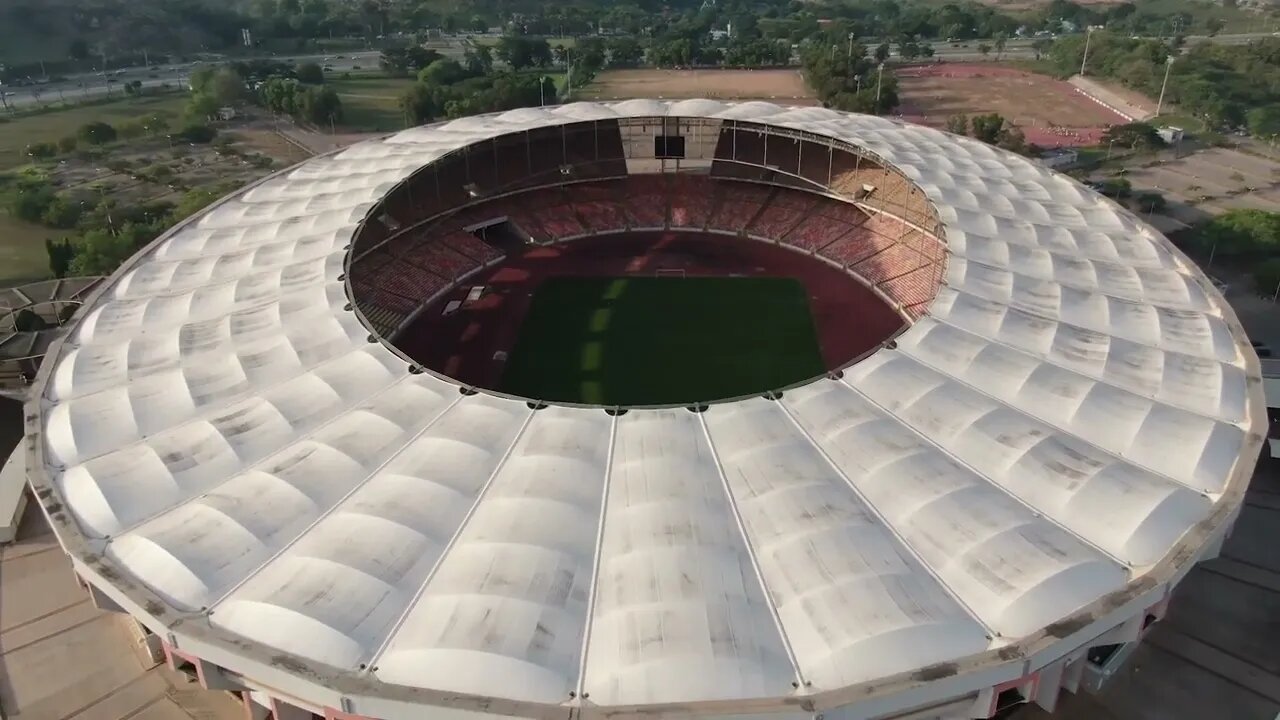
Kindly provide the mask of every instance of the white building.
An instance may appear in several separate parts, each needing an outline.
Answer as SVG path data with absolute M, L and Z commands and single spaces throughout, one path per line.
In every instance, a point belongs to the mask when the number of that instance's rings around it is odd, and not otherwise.
M 985 718 L 1015 701 L 1053 709 L 1061 690 L 1080 690 L 1093 648 L 1131 643 L 1162 614 L 1170 592 L 1197 560 L 1213 556 L 1236 516 L 1267 426 L 1258 361 L 1228 304 L 1184 254 L 1137 217 L 1072 180 L 984 143 L 878 117 L 761 103 L 631 101 L 524 109 L 416 128 L 317 157 L 237 192 L 156 240 L 102 285 L 43 364 L 26 412 L 31 486 L 98 605 L 131 614 L 204 687 L 235 690 L 289 718 L 545 718 Z M 712 404 L 704 410 L 546 406 L 468 389 L 432 372 L 415 372 L 353 312 L 345 276 L 352 237 L 388 191 L 437 158 L 492 138 L 573 123 L 678 117 L 753 124 L 777 137 L 842 144 L 901 172 L 935 209 L 940 227 L 919 230 L 946 247 L 946 273 L 931 305 L 901 336 L 860 362 L 778 396 Z M 771 178 L 790 172 L 773 157 Z

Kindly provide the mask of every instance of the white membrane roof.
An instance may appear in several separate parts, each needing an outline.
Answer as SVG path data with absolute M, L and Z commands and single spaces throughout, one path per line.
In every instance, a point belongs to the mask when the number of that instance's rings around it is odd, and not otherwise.
M 313 159 L 230 197 L 152 245 L 110 280 L 49 358 L 36 400 L 40 471 L 69 513 L 63 539 L 166 607 L 170 618 L 195 617 L 225 638 L 245 638 L 296 660 L 379 683 L 554 706 L 579 698 L 601 706 L 776 698 L 846 687 L 1005 647 L 1139 580 L 1214 512 L 1244 462 L 1258 404 L 1257 365 L 1230 312 L 1202 274 L 1150 226 L 1071 180 L 987 144 L 881 118 L 761 103 L 634 101 L 525 109 L 409 130 Z M 705 412 L 545 406 L 460 389 L 448 379 L 414 373 L 349 311 L 342 266 L 357 224 L 389 188 L 443 153 L 498 134 L 586 119 L 655 115 L 733 118 L 809 131 L 868 149 L 909 176 L 936 205 L 949 248 L 945 284 L 926 315 L 888 346 L 842 373 L 770 398 L 711 405 Z

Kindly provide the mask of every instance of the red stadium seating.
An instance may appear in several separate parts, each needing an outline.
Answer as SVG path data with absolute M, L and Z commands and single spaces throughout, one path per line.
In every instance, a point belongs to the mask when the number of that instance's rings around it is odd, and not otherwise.
M 773 240 L 780 240 L 806 216 L 804 211 L 788 207 L 780 207 L 772 203 L 765 207 L 750 225 L 748 232 L 753 235 Z
M 556 241 L 571 237 L 585 234 L 586 231 L 573 212 L 572 207 L 568 205 L 561 205 L 555 207 L 545 208 L 534 211 L 533 215 L 544 230 L 548 239 Z
M 404 262 L 395 262 L 387 265 L 382 272 L 378 282 L 381 287 L 391 292 L 406 297 L 426 300 L 447 287 L 448 283 L 443 277 Z
M 473 235 L 464 231 L 450 233 L 441 238 L 442 242 L 459 252 L 482 263 L 487 263 L 502 257 L 502 253 Z
M 878 284 L 907 274 L 921 267 L 922 259 L 919 254 L 899 244 L 893 244 L 883 251 L 870 256 L 852 265 L 850 269 L 856 272 L 872 284 Z
M 630 176 L 621 189 L 623 197 L 623 205 L 632 222 L 632 227 L 664 227 L 667 220 L 667 206 L 668 200 L 665 180 L 662 176 L 648 175 Z
M 881 283 L 880 287 L 888 296 L 901 305 L 910 306 L 928 302 L 933 298 L 937 290 L 939 275 L 939 267 L 931 264 L 920 267 L 913 271 Z
M 783 242 L 812 251 L 817 251 L 830 244 L 851 231 L 857 226 L 841 221 L 815 214 L 807 217 L 789 233 L 783 237 Z
M 404 256 L 406 260 L 418 266 L 450 279 L 455 279 L 476 269 L 481 265 L 478 261 L 461 254 L 433 238 L 422 242 L 408 251 Z
M 893 240 L 882 235 L 868 230 L 865 224 L 860 226 L 831 244 L 821 249 L 820 254 L 843 265 L 848 265 L 856 263 L 885 250 L 894 244 Z
M 627 229 L 627 223 L 626 212 L 619 203 L 611 201 L 591 200 L 572 204 L 573 209 L 589 231 L 598 233 L 615 231 Z

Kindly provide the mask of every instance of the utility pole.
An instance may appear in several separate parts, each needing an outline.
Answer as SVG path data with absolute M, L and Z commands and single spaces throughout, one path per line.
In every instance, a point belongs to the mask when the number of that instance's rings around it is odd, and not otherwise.
M 880 108 L 881 93 L 884 64 L 882 61 L 878 67 L 878 73 L 875 109 L 877 115 Z
M 1166 69 L 1159 97 L 1156 113 L 1157 118 L 1161 113 L 1163 101 L 1171 69 L 1175 59 L 1172 55 L 1166 58 Z
M 1093 27 L 1088 27 L 1086 35 L 1086 42 L 1083 55 L 1080 72 L 1081 77 L 1085 75 L 1085 70 Z

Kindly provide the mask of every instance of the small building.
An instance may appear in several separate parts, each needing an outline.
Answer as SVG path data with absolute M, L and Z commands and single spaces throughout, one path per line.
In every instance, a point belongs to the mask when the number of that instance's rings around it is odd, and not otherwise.
M 228 106 L 219 108 L 216 114 L 218 119 L 222 121 L 229 121 L 234 119 L 237 115 L 236 109 L 233 107 Z
M 1038 160 L 1046 167 L 1053 169 L 1058 169 L 1072 166 L 1078 162 L 1079 154 L 1077 150 L 1068 148 L 1057 148 L 1042 152 Z
M 1181 142 L 1185 134 L 1182 128 L 1170 126 L 1158 128 L 1157 132 L 1158 136 L 1165 142 L 1172 145 Z

